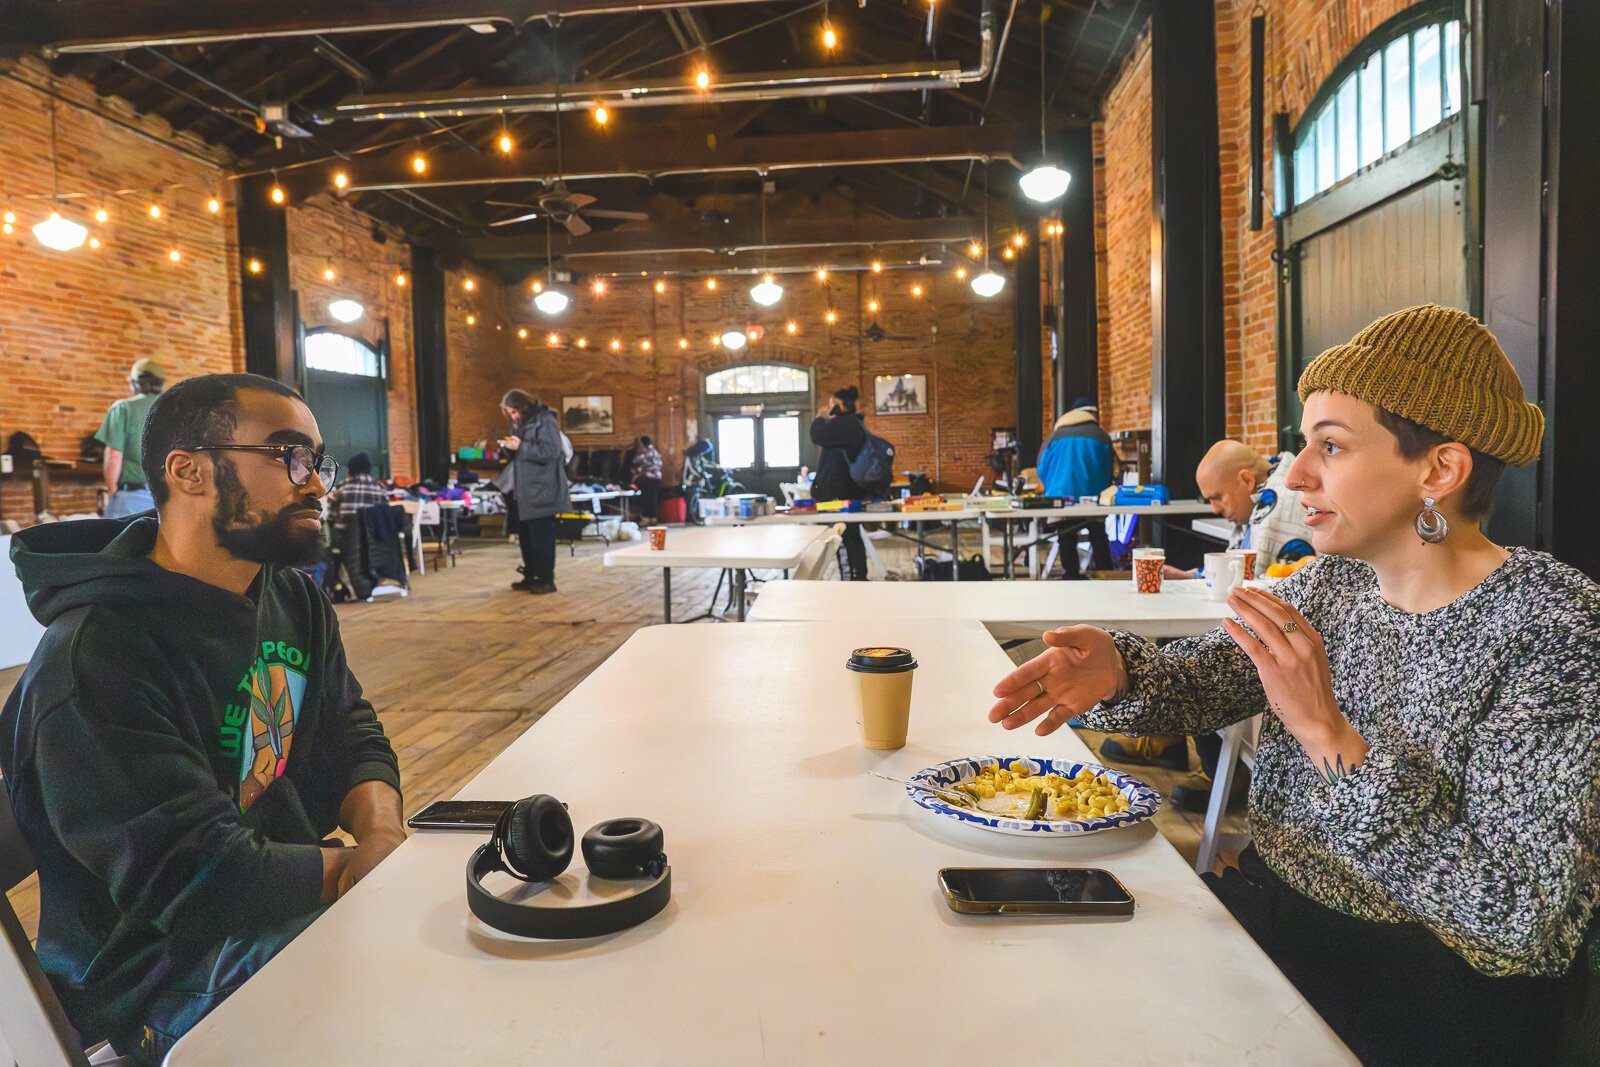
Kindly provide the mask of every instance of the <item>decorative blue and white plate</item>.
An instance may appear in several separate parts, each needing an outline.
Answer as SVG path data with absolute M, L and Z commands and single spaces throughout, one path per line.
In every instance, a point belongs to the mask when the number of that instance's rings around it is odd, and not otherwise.
M 916 804 L 935 814 L 971 826 L 1004 834 L 1028 837 L 1039 835 L 1080 836 L 1137 824 L 1153 816 L 1160 807 L 1161 797 L 1157 791 L 1132 775 L 1091 763 L 1073 760 L 1032 758 L 1020 756 L 988 755 L 956 759 L 916 772 L 909 780 L 931 786 L 949 787 L 973 779 L 987 766 L 1007 768 L 1014 762 L 1023 764 L 1035 775 L 1055 774 L 1070 779 L 1082 769 L 1105 776 L 1127 797 L 1129 808 L 1113 815 L 1079 819 L 1026 819 L 1019 816 L 998 814 L 957 807 L 926 791 L 907 786 L 906 792 Z

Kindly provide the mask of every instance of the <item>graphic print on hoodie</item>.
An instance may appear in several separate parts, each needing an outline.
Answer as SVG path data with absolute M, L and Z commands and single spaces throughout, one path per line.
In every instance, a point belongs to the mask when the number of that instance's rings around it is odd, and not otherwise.
M 45 523 L 14 535 L 11 554 L 33 615 L 48 629 L 0 714 L 0 767 L 19 825 L 38 862 L 41 904 L 37 957 L 85 1043 L 106 1038 L 135 1048 L 149 1006 L 188 970 L 203 966 L 229 937 L 249 941 L 321 907 L 321 841 L 336 827 L 343 796 L 362 781 L 381 780 L 400 788 L 395 754 L 346 662 L 332 605 L 308 577 L 295 569 L 266 566 L 245 596 L 161 568 L 149 559 L 158 527 L 156 518 Z
M 306 675 L 296 668 L 305 665 L 306 657 L 300 649 L 280 641 L 264 641 L 261 654 L 238 687 L 238 702 L 226 706 L 220 740 L 222 752 L 240 756 L 238 804 L 243 812 L 285 771 L 294 736 L 295 719 L 306 689 Z

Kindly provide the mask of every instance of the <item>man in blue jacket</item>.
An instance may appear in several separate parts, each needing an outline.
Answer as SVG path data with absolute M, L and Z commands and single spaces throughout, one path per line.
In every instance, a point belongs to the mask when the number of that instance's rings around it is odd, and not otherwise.
M 320 554 L 321 502 L 338 469 L 324 455 L 317 423 L 299 395 L 271 379 L 235 374 L 191 378 L 161 395 L 150 410 L 141 455 L 159 515 L 41 525 L 16 534 L 11 552 L 33 613 L 48 629 L 0 716 L 0 762 L 18 823 L 38 861 L 41 907 L 37 956 L 84 1041 L 108 1039 L 119 1053 L 150 1063 L 404 840 L 396 756 L 346 661 L 333 608 L 308 576 L 295 568 Z M 324 848 L 318 843 L 339 825 L 356 837 L 355 848 Z
M 1091 397 L 1081 397 L 1056 421 L 1053 433 L 1040 450 L 1038 473 L 1046 496 L 1075 498 L 1091 502 L 1115 480 L 1115 454 L 1110 438 L 1098 422 L 1098 405 Z M 1065 576 L 1069 578 L 1080 576 L 1076 545 L 1076 532 L 1082 524 L 1075 523 L 1060 529 L 1058 535 L 1062 538 L 1060 555 Z M 1096 566 L 1109 567 L 1109 543 L 1102 523 L 1094 521 L 1087 523 Z

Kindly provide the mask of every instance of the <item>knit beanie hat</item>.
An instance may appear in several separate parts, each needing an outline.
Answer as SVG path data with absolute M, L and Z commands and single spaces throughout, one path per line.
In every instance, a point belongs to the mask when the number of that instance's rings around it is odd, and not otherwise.
M 1398 415 L 1517 468 L 1538 457 L 1545 419 L 1541 408 L 1525 401 L 1521 381 L 1493 335 L 1469 313 L 1432 304 L 1407 308 L 1374 321 L 1346 343 L 1323 351 L 1302 373 L 1297 388 L 1302 401 L 1317 390 L 1343 393 Z

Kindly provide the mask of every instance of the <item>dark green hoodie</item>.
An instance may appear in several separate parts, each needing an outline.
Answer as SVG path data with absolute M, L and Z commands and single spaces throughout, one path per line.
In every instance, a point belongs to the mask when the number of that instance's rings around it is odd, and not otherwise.
M 346 791 L 366 779 L 400 785 L 394 751 L 347 665 L 333 608 L 307 576 L 291 568 L 265 567 L 246 597 L 164 569 L 150 561 L 158 520 L 146 517 L 126 521 L 88 520 L 41 525 L 14 535 L 11 553 L 33 614 L 48 629 L 0 716 L 0 763 L 20 827 L 38 858 L 41 894 L 39 959 L 83 1038 L 134 1046 L 151 996 L 230 937 L 245 938 L 319 907 L 322 865 L 318 841 L 334 828 Z

